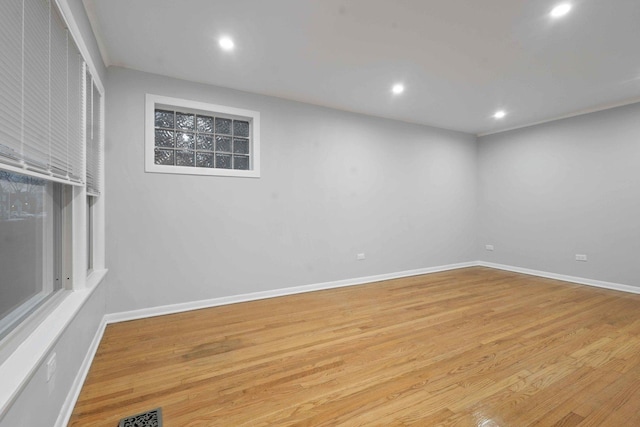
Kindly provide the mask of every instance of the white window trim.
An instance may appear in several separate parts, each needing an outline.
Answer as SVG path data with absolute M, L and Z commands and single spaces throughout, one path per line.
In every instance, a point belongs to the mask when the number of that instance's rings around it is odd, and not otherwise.
M 105 277 L 107 270 L 101 270 L 92 274 L 89 278 L 86 289 L 71 291 L 62 291 L 66 294 L 53 310 L 21 344 L 19 348 L 10 355 L 0 366 L 0 377 L 2 381 L 0 385 L 0 420 L 4 416 L 14 401 L 46 358 L 47 355 L 84 304 Z
M 18 167 L 3 165 L 3 169 L 70 185 L 71 208 L 73 217 L 71 234 L 72 238 L 71 246 L 63 249 L 72 252 L 71 261 L 71 284 L 66 284 L 61 291 L 56 293 L 52 299 L 50 306 L 45 309 L 40 318 L 34 320 L 37 324 L 32 332 L 19 339 L 20 345 L 0 365 L 0 421 L 15 401 L 73 319 L 104 279 L 108 271 L 105 267 L 105 198 L 104 191 L 96 200 L 94 206 L 94 228 L 93 255 L 94 269 L 88 273 L 85 267 L 87 263 L 86 232 L 86 201 L 87 193 L 84 184 L 68 182 Z M 54 0 L 92 76 L 101 95 L 101 122 L 105 124 L 105 90 L 89 51 L 71 11 L 68 0 Z M 100 181 L 104 186 L 104 154 L 100 171 Z M 104 126 L 101 126 L 101 141 L 104 150 Z M 86 141 L 83 133 L 82 142 Z
M 30 170 L 25 167 L 14 166 L 6 164 L 2 164 L 2 169 L 7 171 L 17 173 L 23 175 L 45 180 L 62 184 L 78 188 L 84 188 L 84 183 L 73 182 L 68 180 L 49 175 L 35 171 Z
M 145 109 L 145 172 L 161 173 L 239 177 L 260 178 L 260 112 L 225 106 L 151 94 L 146 94 Z M 181 108 L 221 114 L 250 120 L 252 124 L 252 141 L 251 158 L 252 170 L 221 169 L 215 168 L 203 168 L 183 166 L 156 165 L 154 160 L 155 138 L 155 106 L 162 108 Z

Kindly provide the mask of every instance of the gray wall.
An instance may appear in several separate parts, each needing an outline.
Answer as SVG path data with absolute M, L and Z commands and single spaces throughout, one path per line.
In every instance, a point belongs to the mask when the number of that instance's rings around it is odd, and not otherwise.
M 488 261 L 556 273 L 635 286 L 640 286 L 640 268 L 637 261 L 640 251 L 640 104 L 626 106 L 504 133 L 479 138 L 479 259 Z M 588 254 L 588 263 L 575 261 L 575 254 Z M 494 244 L 495 252 L 489 252 L 484 249 L 484 244 Z
M 471 135 L 392 121 L 112 67 L 107 72 L 106 165 L 107 217 L 108 312 L 116 312 L 198 300 L 475 260 L 476 176 L 476 139 Z M 144 110 L 145 92 L 260 111 L 262 176 L 258 179 L 144 173 Z M 358 252 L 366 253 L 366 261 L 355 261 Z

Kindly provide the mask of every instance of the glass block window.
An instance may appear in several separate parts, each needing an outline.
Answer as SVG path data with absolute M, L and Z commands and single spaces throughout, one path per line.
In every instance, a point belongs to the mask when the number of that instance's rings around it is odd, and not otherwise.
M 168 165 L 245 170 L 250 170 L 251 147 L 250 143 L 251 129 L 251 121 L 244 119 L 235 119 L 156 108 L 154 112 L 154 136 L 155 140 L 154 157 L 155 165 Z
M 151 172 L 255 177 L 259 177 L 259 113 L 247 110 L 152 95 L 147 95 L 146 170 Z

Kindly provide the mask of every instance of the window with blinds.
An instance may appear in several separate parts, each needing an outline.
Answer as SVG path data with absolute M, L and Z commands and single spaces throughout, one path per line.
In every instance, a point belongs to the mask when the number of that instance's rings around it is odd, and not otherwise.
M 56 7 L 48 0 L 1 0 L 0 5 L 0 36 L 2 40 L 0 62 L 0 164 L 35 174 L 75 184 L 83 184 L 83 150 L 81 134 L 83 91 L 83 60 Z
M 80 214 L 84 209 L 75 196 L 84 193 L 82 187 L 86 187 L 87 201 L 86 211 L 89 267 L 93 267 L 94 229 L 101 226 L 103 204 L 98 197 L 101 189 L 103 95 L 100 82 L 93 79 L 88 66 L 83 57 L 54 0 L 0 0 L 0 269 L 3 279 L 0 288 L 0 362 L 7 356 L 7 348 L 17 348 L 14 331 L 18 334 L 34 326 L 35 313 L 50 309 L 64 289 L 82 285 L 84 280 L 74 273 L 74 265 L 81 265 L 81 248 L 75 236 L 82 236 L 84 223 Z M 19 328 L 23 323 L 29 326 Z

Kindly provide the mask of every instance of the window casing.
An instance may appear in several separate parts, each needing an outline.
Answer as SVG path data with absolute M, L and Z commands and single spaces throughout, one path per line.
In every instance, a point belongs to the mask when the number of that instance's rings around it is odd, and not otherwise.
M 86 186 L 87 194 L 91 196 L 97 196 L 100 194 L 101 156 L 103 151 L 101 145 L 101 123 L 102 97 L 90 72 L 87 71 L 85 79 L 85 143 L 86 151 L 85 155 L 86 173 Z
M 87 254 L 87 274 L 89 274 L 93 271 L 94 267 L 94 227 L 95 229 L 94 220 L 94 208 L 96 197 L 87 195 L 86 201 L 87 199 L 86 214 L 86 232 Z
M 25 175 L 0 170 L 0 243 L 0 275 L 2 282 L 0 305 L 0 340 L 55 293 L 64 287 L 66 273 L 62 255 L 63 240 L 67 237 L 63 225 L 63 217 L 64 213 L 63 198 L 64 185 Z
M 80 51 L 87 52 L 82 40 L 77 44 L 55 0 L 3 0 L 0 4 L 0 33 L 3 54 L 0 58 L 0 258 L 0 328 L 0 365 L 20 343 L 68 294 L 60 290 L 78 290 L 84 288 L 92 271 L 104 269 L 103 233 L 104 221 L 104 203 L 100 195 L 102 187 L 104 90 L 100 80 L 94 78 L 95 67 L 85 62 Z
M 211 104 L 147 94 L 146 103 L 145 168 L 147 172 L 248 177 L 260 177 L 260 116 L 258 112 Z

